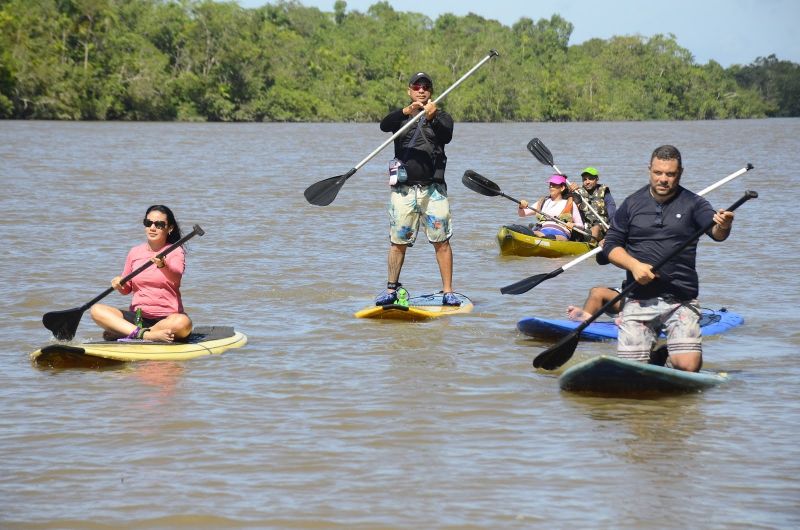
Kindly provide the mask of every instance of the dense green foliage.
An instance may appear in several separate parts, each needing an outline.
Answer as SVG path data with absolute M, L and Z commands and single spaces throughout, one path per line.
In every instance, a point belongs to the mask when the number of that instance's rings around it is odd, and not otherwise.
M 523 17 L 511 27 L 471 14 L 461 17 L 446 13 L 434 21 L 417 13 L 395 11 L 386 1 L 373 4 L 366 13 L 348 11 L 344 0 L 336 0 L 330 14 L 295 2 L 281 2 L 250 10 L 231 2 L 185 0 L 0 0 L 0 117 L 40 119 L 270 121 L 375 121 L 405 101 L 405 83 L 414 69 L 428 70 L 441 92 L 494 48 L 501 54 L 448 96 L 445 107 L 460 121 L 525 121 L 710 119 L 800 115 L 800 65 L 770 57 L 727 69 L 712 61 L 706 65 L 696 65 L 690 52 L 678 45 L 673 36 L 625 36 L 568 46 L 573 25 L 557 15 L 536 21 Z

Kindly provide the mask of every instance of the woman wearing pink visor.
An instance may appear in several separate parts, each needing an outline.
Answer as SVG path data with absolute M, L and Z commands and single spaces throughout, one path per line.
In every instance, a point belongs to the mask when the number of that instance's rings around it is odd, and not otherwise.
M 549 191 L 549 196 L 539 199 L 533 209 L 528 208 L 529 203 L 525 200 L 520 200 L 518 212 L 520 217 L 524 217 L 537 214 L 534 209 L 563 221 L 559 223 L 546 219 L 539 215 L 539 222 L 534 228 L 534 235 L 551 239 L 562 240 L 570 240 L 573 227 L 584 228 L 584 225 L 578 207 L 570 195 L 566 183 L 566 178 L 561 175 L 553 175 L 548 179 Z

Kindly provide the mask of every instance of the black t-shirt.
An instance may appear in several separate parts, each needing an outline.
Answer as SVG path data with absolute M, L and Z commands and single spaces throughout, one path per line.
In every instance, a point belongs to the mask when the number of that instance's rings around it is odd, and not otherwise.
M 700 228 L 712 222 L 715 211 L 706 199 L 680 186 L 676 195 L 664 203 L 659 203 L 651 196 L 649 183 L 625 199 L 614 217 L 611 227 L 604 238 L 603 253 L 607 256 L 615 247 L 623 247 L 632 256 L 640 261 L 653 265 L 693 236 Z M 656 271 L 659 277 L 646 285 L 638 285 L 632 289 L 629 296 L 635 299 L 646 299 L 662 296 L 672 296 L 680 300 L 696 299 L 699 291 L 699 282 L 696 270 L 696 256 L 697 240 Z M 626 282 L 634 282 L 632 274 L 628 271 Z

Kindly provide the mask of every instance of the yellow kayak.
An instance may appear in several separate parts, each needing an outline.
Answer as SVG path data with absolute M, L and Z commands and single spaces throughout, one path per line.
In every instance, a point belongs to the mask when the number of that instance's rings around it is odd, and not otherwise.
M 442 292 L 409 298 L 409 307 L 395 304 L 381 306 L 371 305 L 355 313 L 355 318 L 370 318 L 412 321 L 427 320 L 449 315 L 470 313 L 474 306 L 470 299 L 464 295 L 454 292 L 461 302 L 461 306 L 448 306 L 442 305 Z
M 138 340 L 114 341 L 101 341 L 72 344 L 57 343 L 48 345 L 30 354 L 31 361 L 38 366 L 59 368 L 70 367 L 97 367 L 110 366 L 133 361 L 180 361 L 213 354 L 220 354 L 229 349 L 243 347 L 247 342 L 247 336 L 227 326 L 196 327 L 186 341 L 167 343 Z
M 586 242 L 572 241 L 560 241 L 534 236 L 528 228 L 515 225 L 513 226 L 502 226 L 497 234 L 497 240 L 500 247 L 501 255 L 556 258 L 565 256 L 580 255 L 593 249 L 597 246 Z

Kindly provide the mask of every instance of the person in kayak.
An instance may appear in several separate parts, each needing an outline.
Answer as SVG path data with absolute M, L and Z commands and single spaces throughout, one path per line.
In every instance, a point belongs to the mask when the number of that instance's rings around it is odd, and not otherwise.
M 665 328 L 670 362 L 675 369 L 698 372 L 702 365 L 702 343 L 699 319 L 701 312 L 698 301 L 699 283 L 696 267 L 696 240 L 654 274 L 651 265 L 691 238 L 701 227 L 716 223 L 707 233 L 714 241 L 724 241 L 730 234 L 734 217 L 733 212 L 720 209 L 716 212 L 707 200 L 680 185 L 683 169 L 680 151 L 672 145 L 663 145 L 653 151 L 649 165 L 649 183 L 625 199 L 617 212 L 604 240 L 603 253 L 611 263 L 627 271 L 626 284 L 637 283 L 626 298 L 619 318 L 618 353 L 620 357 L 648 363 L 659 332 Z
M 395 304 L 398 300 L 398 290 L 403 287 L 399 280 L 407 248 L 413 246 L 421 224 L 434 248 L 443 286 L 442 305 L 459 306 L 460 302 L 452 287 L 453 260 L 450 242 L 452 231 L 451 215 L 444 175 L 447 161 L 445 146 L 452 140 L 454 124 L 451 116 L 439 108 L 431 99 L 433 88 L 432 77 L 425 72 L 417 72 L 409 79 L 407 92 L 411 102 L 404 107 L 391 112 L 380 122 L 380 129 L 385 132 L 397 132 L 410 120 L 423 113 L 416 125 L 393 141 L 395 158 L 390 164 L 390 180 L 391 190 L 388 212 L 390 223 L 390 247 L 388 255 L 388 278 L 386 290 L 376 298 L 375 305 Z M 407 299 L 407 290 L 400 293 L 403 300 Z
M 616 211 L 616 205 L 608 186 L 599 183 L 599 171 L 593 167 L 586 167 L 581 174 L 583 186 L 580 186 L 574 182 L 570 184 L 570 191 L 579 195 L 579 208 L 586 227 L 590 229 L 593 238 L 597 241 L 602 240 L 607 230 L 603 224 L 609 227 Z M 593 208 L 594 212 L 588 206 L 589 204 Z
M 565 176 L 555 174 L 548 178 L 549 196 L 539 199 L 533 209 L 528 208 L 529 202 L 523 199 L 519 201 L 518 212 L 519 217 L 534 215 L 539 216 L 539 221 L 533 230 L 535 236 L 558 240 L 569 240 L 572 236 L 573 227 L 583 228 L 583 223 L 578 206 L 569 193 Z M 534 209 L 553 217 L 560 219 L 561 223 L 546 219 L 535 211 Z
M 122 338 L 164 342 L 185 339 L 192 332 L 192 322 L 184 310 L 180 293 L 181 279 L 185 269 L 185 251 L 180 247 L 160 260 L 156 255 L 181 238 L 180 228 L 172 211 L 165 205 L 153 205 L 147 209 L 143 220 L 146 242 L 134 247 L 128 253 L 122 274 L 112 279 L 111 286 L 123 295 L 133 294 L 129 310 L 122 310 L 99 303 L 91 306 L 91 318 L 105 330 L 104 339 L 111 340 Z M 149 267 L 125 284 L 120 284 L 121 279 L 147 261 L 152 261 L 155 266 Z

